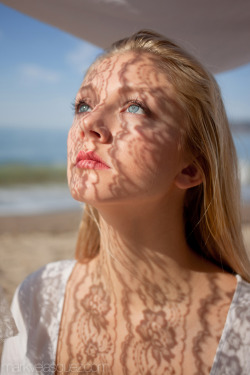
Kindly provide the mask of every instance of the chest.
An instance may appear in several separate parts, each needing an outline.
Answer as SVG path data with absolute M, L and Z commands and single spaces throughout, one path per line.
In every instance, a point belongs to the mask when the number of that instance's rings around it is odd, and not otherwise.
M 100 289 L 97 294 L 87 294 L 81 301 L 68 303 L 62 317 L 61 326 L 58 342 L 56 363 L 59 370 L 59 366 L 69 373 L 75 374 L 83 372 L 106 374 L 127 374 L 132 375 L 143 374 L 152 375 L 169 374 L 202 375 L 209 374 L 220 338 L 226 316 L 212 319 L 209 313 L 204 310 L 190 307 L 184 311 L 177 309 L 169 311 L 159 308 L 152 309 L 146 308 L 136 314 L 132 314 L 129 305 L 116 304 Z

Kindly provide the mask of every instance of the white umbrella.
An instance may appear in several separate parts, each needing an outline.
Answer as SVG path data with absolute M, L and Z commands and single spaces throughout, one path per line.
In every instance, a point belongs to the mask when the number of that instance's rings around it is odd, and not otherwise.
M 108 47 L 113 41 L 137 31 L 142 28 L 152 29 L 161 33 L 176 41 L 198 57 L 209 69 L 215 73 L 232 68 L 250 62 L 250 0 L 244 0 L 119 0 L 0 0 L 6 5 L 48 24 L 52 25 L 101 47 Z

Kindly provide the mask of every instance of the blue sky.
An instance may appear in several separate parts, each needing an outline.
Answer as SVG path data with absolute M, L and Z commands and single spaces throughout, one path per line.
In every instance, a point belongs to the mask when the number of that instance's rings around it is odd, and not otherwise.
M 102 50 L 68 34 L 33 19 L 0 4 L 0 127 L 24 127 L 67 128 L 72 124 L 73 112 L 71 106 L 86 69 L 89 65 Z M 234 70 L 222 73 L 216 76 L 221 87 L 224 100 L 229 118 L 233 120 L 250 120 L 250 64 Z

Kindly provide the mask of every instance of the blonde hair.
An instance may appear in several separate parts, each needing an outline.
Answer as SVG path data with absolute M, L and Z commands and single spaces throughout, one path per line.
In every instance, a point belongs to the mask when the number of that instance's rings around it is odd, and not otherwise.
M 245 279 L 250 281 L 250 262 L 247 255 L 243 240 L 241 228 L 240 203 L 240 187 L 236 151 L 218 85 L 213 77 L 197 60 L 175 44 L 164 37 L 154 32 L 142 30 L 129 37 L 114 43 L 111 48 L 105 54 L 98 58 L 97 62 L 107 57 L 128 51 L 136 51 L 149 53 L 157 57 L 158 67 L 167 73 L 168 77 L 178 93 L 178 99 L 184 114 L 185 122 L 185 145 L 196 158 L 196 166 L 202 173 L 203 181 L 201 185 L 188 189 L 186 193 L 184 212 L 186 236 L 188 244 L 196 251 L 228 271 L 239 274 Z M 80 225 L 76 251 L 76 258 L 82 262 L 94 257 L 99 252 L 100 236 L 98 225 L 98 211 L 86 204 L 82 221 Z

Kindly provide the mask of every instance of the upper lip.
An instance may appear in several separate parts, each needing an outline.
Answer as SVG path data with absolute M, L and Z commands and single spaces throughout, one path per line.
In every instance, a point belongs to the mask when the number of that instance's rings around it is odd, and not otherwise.
M 76 160 L 76 164 L 81 160 L 91 160 L 102 163 L 103 164 L 109 167 L 95 152 L 91 151 L 86 151 L 88 152 L 82 151 L 80 151 L 77 156 Z

